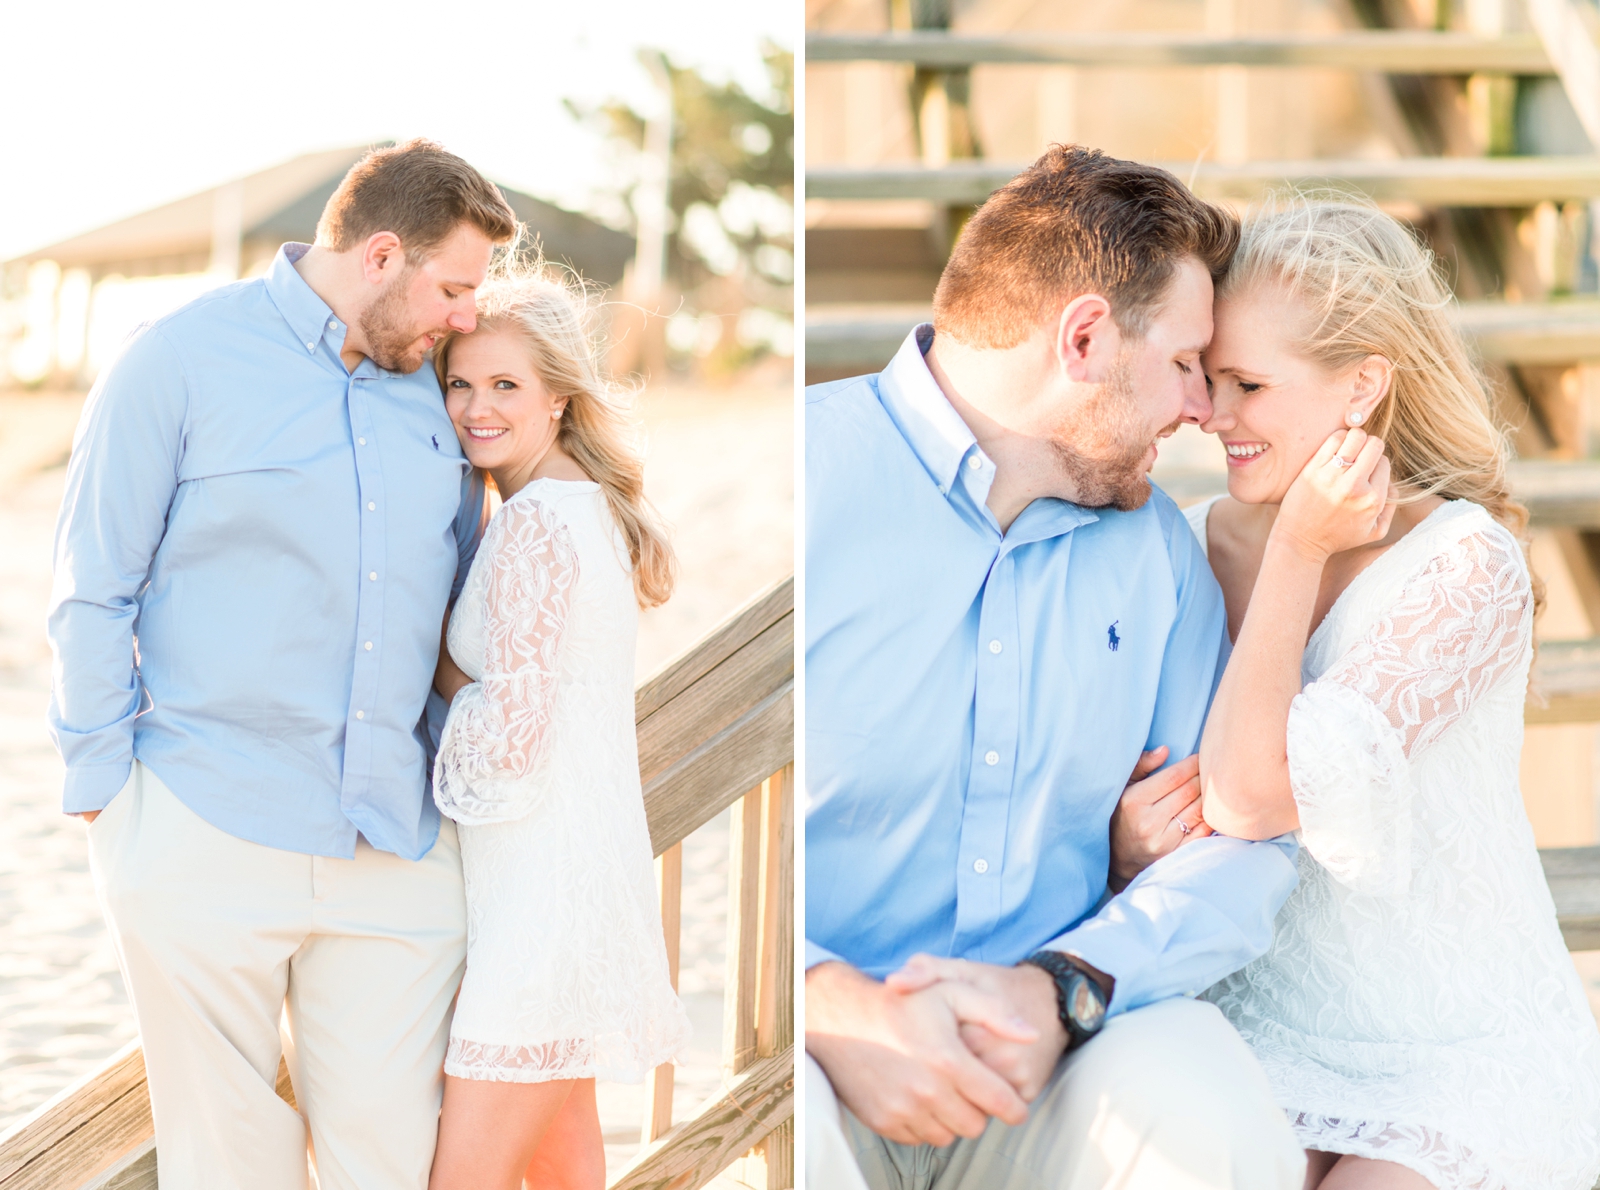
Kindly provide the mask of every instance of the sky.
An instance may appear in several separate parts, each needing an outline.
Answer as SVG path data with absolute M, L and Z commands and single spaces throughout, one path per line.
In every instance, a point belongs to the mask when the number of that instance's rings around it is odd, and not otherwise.
M 791 51 L 797 46 L 802 6 L 795 0 L 490 0 L 442 5 L 405 0 L 158 0 L 137 4 L 93 2 L 7 5 L 5 38 L 13 50 L 0 74 L 0 110 L 6 113 L 8 150 L 0 174 L 0 261 L 313 150 L 428 135 L 469 160 L 493 180 L 578 209 L 606 176 L 607 156 L 597 138 L 567 115 L 562 99 L 591 104 L 618 97 L 647 112 L 657 96 L 635 54 L 640 46 L 660 47 L 675 61 L 764 94 L 767 80 L 758 49 L 764 37 Z

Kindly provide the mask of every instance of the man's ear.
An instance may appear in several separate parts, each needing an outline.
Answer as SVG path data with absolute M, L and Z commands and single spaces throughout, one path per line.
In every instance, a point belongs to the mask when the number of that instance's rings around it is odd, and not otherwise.
M 1069 379 L 1079 383 L 1102 383 L 1108 375 L 1121 349 L 1121 333 L 1112 317 L 1109 301 L 1098 294 L 1086 294 L 1068 301 L 1057 320 L 1053 348 L 1059 364 Z
M 399 237 L 392 232 L 380 231 L 371 235 L 363 246 L 361 262 L 364 279 L 371 284 L 381 284 L 389 276 L 397 274 L 403 269 L 405 257 Z

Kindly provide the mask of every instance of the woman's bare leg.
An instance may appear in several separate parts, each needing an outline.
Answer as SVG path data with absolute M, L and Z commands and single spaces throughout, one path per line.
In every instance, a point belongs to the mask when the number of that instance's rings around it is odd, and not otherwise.
M 1423 1176 L 1396 1163 L 1353 1156 L 1344 1154 L 1321 1182 L 1319 1190 L 1433 1190 L 1433 1184 Z
M 428 1190 L 520 1190 L 523 1172 L 575 1086 L 576 1080 L 522 1083 L 461 1079 L 447 1075 L 436 1151 Z
M 1341 1155 L 1307 1148 L 1305 1152 L 1307 1160 L 1306 1173 L 1303 1190 L 1318 1190 L 1326 1176 L 1340 1159 Z
M 594 1079 L 575 1081 L 572 1091 L 545 1133 L 523 1175 L 526 1190 L 603 1190 L 606 1172 L 604 1147 L 598 1115 Z

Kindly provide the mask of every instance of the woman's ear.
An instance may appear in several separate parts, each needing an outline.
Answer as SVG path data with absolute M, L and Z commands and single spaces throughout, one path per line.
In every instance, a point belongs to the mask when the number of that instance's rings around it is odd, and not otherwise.
M 562 395 L 554 398 L 552 405 L 552 418 L 559 419 L 565 411 L 570 400 L 570 395 Z
M 1390 360 L 1380 354 L 1370 354 L 1355 366 L 1351 378 L 1351 392 L 1346 417 L 1347 425 L 1357 426 L 1370 421 L 1375 408 L 1388 394 L 1392 382 L 1393 366 Z

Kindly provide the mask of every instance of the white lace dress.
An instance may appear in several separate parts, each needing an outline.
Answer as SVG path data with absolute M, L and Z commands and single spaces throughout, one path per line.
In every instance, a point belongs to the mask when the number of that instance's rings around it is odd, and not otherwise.
M 1523 555 L 1514 539 L 1478 505 L 1456 500 L 1440 507 L 1353 581 L 1312 636 L 1304 656 L 1303 691 L 1291 705 L 1287 747 L 1291 781 L 1301 820 L 1299 883 L 1277 918 L 1275 940 L 1267 954 L 1207 992 L 1251 1045 L 1304 1147 L 1396 1162 L 1449 1190 L 1589 1190 L 1600 1171 L 1600 1033 L 1562 940 L 1518 787 L 1524 700 L 1531 655 L 1532 597 Z M 1203 544 L 1208 508 L 1189 510 Z
M 637 611 L 626 550 L 597 484 L 543 479 L 521 488 L 493 517 L 450 620 L 447 639 L 451 656 L 474 682 L 455 696 L 434 768 L 434 800 L 459 829 L 468 911 L 468 960 L 445 1063 L 445 1072 L 460 1078 L 521 1082 L 583 1078 L 634 1081 L 677 1054 L 689 1037 L 687 1015 L 670 985 L 639 778 L 634 720 L 634 663 Z

